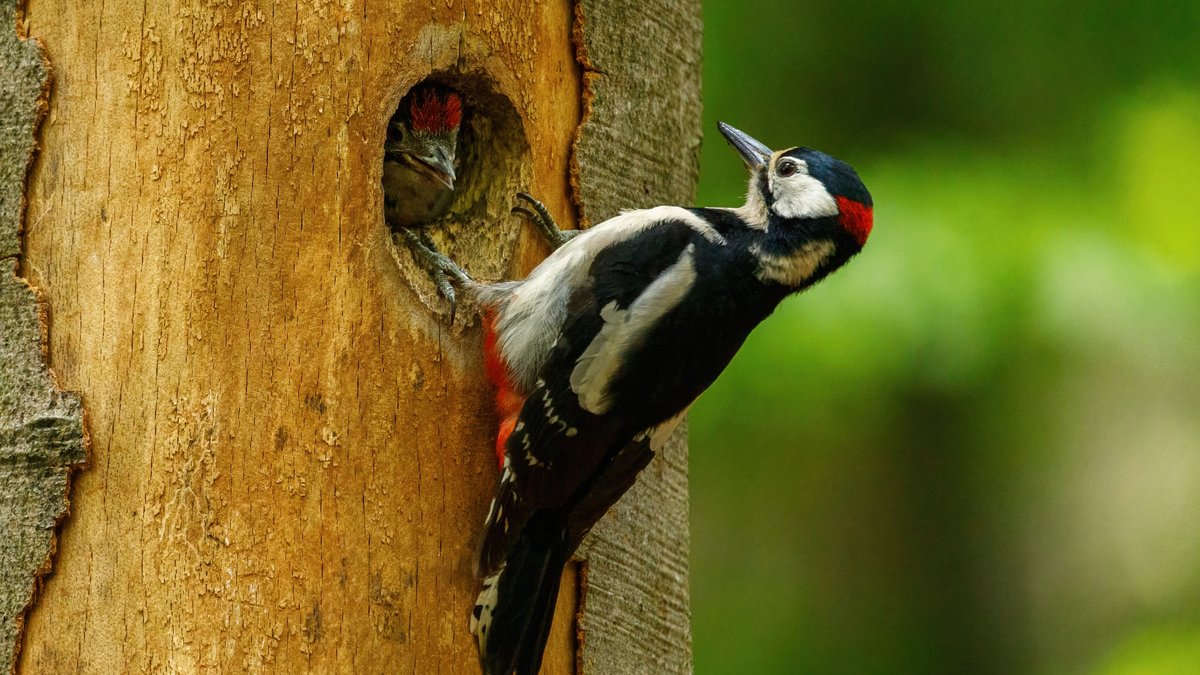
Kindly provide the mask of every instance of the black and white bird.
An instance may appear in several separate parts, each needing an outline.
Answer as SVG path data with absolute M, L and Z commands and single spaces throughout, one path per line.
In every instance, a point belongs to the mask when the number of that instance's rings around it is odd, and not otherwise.
M 485 524 L 477 572 L 483 583 L 471 623 L 485 675 L 537 675 L 549 631 L 563 567 L 589 530 L 633 483 L 674 430 L 691 403 L 717 378 L 750 333 L 783 299 L 823 279 L 860 251 L 873 227 L 872 199 L 852 167 L 817 150 L 799 147 L 776 152 L 723 122 L 720 132 L 740 153 L 751 172 L 747 202 L 739 208 L 687 208 L 668 206 L 626 212 L 568 239 L 522 281 L 480 286 L 449 266 L 446 271 L 475 295 L 483 313 L 486 368 L 497 388 L 499 483 Z M 521 195 L 534 209 L 535 219 L 552 237 L 557 229 L 534 199 Z

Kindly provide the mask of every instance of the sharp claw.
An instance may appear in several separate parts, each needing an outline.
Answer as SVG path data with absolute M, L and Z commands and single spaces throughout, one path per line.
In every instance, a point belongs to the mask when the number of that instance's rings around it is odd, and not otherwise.
M 550 226 L 556 230 L 560 230 L 546 207 L 538 200 L 527 193 L 522 192 L 518 192 L 517 197 L 527 202 L 537 213 L 544 225 Z
M 457 296 L 451 278 L 465 286 L 473 283 L 470 277 L 452 260 L 440 252 L 424 232 L 418 234 L 406 229 L 402 229 L 397 233 L 403 238 L 415 260 L 427 268 L 439 292 L 450 304 L 450 323 L 454 323 L 457 307 Z
M 578 230 L 564 231 L 560 229 L 546 207 L 541 202 L 524 192 L 517 192 L 516 197 L 528 204 L 530 208 L 520 204 L 512 208 L 512 213 L 523 216 L 542 230 L 543 235 L 554 248 L 560 247 L 577 234 Z

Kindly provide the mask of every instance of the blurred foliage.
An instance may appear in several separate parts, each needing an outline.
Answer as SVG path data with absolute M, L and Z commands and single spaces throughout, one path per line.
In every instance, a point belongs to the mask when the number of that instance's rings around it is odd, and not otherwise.
M 1135 635 L 1119 644 L 1113 655 L 1101 670 L 1102 675 L 1195 675 L 1200 664 L 1200 631 L 1194 629 L 1164 628 L 1156 627 Z
M 1062 2 L 798 3 L 770 0 L 751 4 L 711 1 L 705 5 L 705 130 L 722 118 L 776 148 L 800 143 L 826 150 L 856 166 L 876 199 L 876 228 L 863 254 L 828 281 L 786 304 L 754 334 L 718 383 L 697 402 L 691 420 L 694 644 L 697 673 L 1200 673 L 1200 218 L 1200 2 L 1164 2 L 1105 7 Z M 739 161 L 714 132 L 704 146 L 699 204 L 740 204 L 746 181 Z

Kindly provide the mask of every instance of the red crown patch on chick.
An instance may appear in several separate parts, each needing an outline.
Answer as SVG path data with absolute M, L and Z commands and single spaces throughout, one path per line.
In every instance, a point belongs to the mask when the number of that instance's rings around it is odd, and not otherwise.
M 457 129 L 461 122 L 462 112 L 461 102 L 457 94 L 449 92 L 442 96 L 435 90 L 430 89 L 415 93 L 410 107 L 411 125 L 414 130 L 432 133 L 444 133 Z

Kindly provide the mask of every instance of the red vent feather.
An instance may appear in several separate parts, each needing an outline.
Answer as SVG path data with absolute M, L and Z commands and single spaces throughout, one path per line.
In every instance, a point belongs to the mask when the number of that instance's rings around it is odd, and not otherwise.
M 514 430 L 524 403 L 525 398 L 516 391 L 512 383 L 512 376 L 500 350 L 495 325 L 496 318 L 494 310 L 487 308 L 482 312 L 482 319 L 484 338 L 484 366 L 486 375 L 496 388 L 495 400 L 499 423 L 495 450 L 499 466 L 503 468 L 507 440 Z

